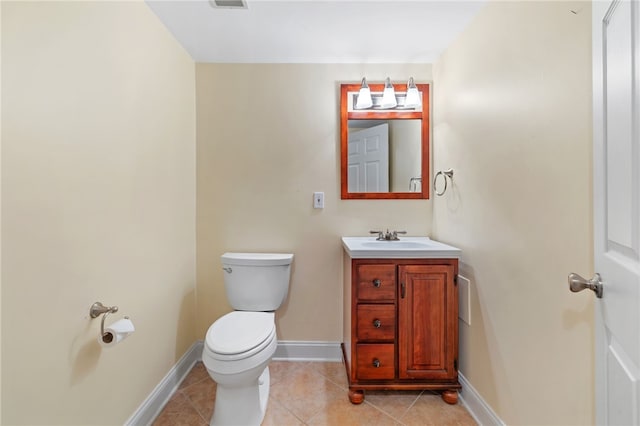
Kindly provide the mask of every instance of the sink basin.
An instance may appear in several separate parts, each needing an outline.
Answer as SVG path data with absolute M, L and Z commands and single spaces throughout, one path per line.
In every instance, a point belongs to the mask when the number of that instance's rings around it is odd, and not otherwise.
M 363 247 L 374 249 L 380 249 L 382 248 L 386 250 L 391 249 L 397 250 L 398 249 L 419 249 L 417 248 L 427 249 L 434 246 L 428 240 L 424 242 L 420 241 L 383 241 L 384 245 L 385 246 L 381 245 L 381 241 L 366 241 L 362 243 Z
M 342 243 L 345 250 L 351 258 L 455 258 L 459 258 L 460 254 L 460 249 L 431 239 L 427 237 L 404 237 L 397 241 L 379 241 L 374 237 L 342 237 Z

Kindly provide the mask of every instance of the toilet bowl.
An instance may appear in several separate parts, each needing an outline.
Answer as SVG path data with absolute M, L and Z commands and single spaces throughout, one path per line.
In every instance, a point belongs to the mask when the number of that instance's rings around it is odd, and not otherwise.
M 210 327 L 207 333 L 203 353 L 203 362 L 211 377 L 218 384 L 214 409 L 210 425 L 258 425 L 262 422 L 267 403 L 269 391 L 269 378 L 268 365 L 277 347 L 276 331 L 273 312 L 251 312 L 235 311 L 223 316 Z
M 278 254 L 226 253 L 222 256 L 227 296 L 231 304 L 236 310 L 221 317 L 210 326 L 206 334 L 202 357 L 203 363 L 212 379 L 217 383 L 214 411 L 210 422 L 210 426 L 229 425 L 256 426 L 261 424 L 265 414 L 269 393 L 270 378 L 268 366 L 277 346 L 277 339 L 274 312 L 284 300 L 288 291 L 292 254 Z

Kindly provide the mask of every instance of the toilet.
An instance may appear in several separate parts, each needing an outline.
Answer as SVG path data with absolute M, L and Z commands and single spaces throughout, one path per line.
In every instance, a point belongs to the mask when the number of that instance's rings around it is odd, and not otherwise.
M 275 312 L 285 300 L 288 292 L 293 254 L 263 253 L 226 253 L 221 256 L 227 298 L 234 311 L 221 317 L 210 326 L 206 334 L 202 358 L 203 363 L 212 379 L 217 383 L 217 388 L 213 415 L 209 425 L 260 425 L 264 417 L 268 400 L 270 379 L 268 366 L 277 346 Z

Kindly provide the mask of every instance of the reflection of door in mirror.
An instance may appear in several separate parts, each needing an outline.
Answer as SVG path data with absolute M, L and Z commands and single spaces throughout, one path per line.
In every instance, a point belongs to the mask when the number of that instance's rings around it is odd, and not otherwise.
M 421 192 L 421 120 L 414 119 L 378 120 L 348 120 L 348 192 Z
M 348 192 L 389 192 L 389 125 L 385 123 L 363 129 L 350 129 L 348 144 Z

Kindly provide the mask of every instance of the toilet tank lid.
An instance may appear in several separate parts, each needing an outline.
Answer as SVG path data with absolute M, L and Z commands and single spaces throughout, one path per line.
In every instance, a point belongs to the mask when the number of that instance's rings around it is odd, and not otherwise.
M 275 265 L 288 265 L 292 262 L 294 255 L 285 253 L 240 253 L 228 252 L 221 255 L 222 263 L 230 265 L 268 266 Z

